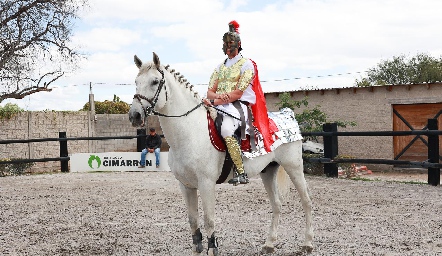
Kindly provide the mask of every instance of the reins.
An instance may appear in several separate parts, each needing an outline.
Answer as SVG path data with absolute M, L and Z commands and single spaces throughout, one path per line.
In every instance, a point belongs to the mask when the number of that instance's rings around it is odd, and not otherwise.
M 213 106 L 209 106 L 215 109 L 216 111 L 224 114 L 237 120 L 241 121 L 241 119 L 229 113 L 217 108 Z
M 181 117 L 186 116 L 201 106 L 203 104 L 202 102 L 200 103 L 190 110 L 185 113 L 181 115 L 168 115 L 162 114 L 156 111 L 152 111 L 153 114 L 164 117 Z
M 159 67 L 157 67 L 158 73 L 159 71 L 162 76 L 162 77 L 160 81 L 156 92 L 155 93 L 154 97 L 150 99 L 140 94 L 135 94 L 133 98 L 138 100 L 144 113 L 145 117 L 146 117 L 152 114 L 163 117 L 176 117 L 174 118 L 186 116 L 197 109 L 205 103 L 202 102 L 198 104 L 193 108 L 185 113 L 180 115 L 166 115 L 158 112 L 154 110 L 154 108 L 157 103 L 159 96 L 160 93 L 165 84 L 164 73 Z M 212 106 L 209 106 L 213 108 L 218 112 L 220 112 L 233 118 L 241 121 L 241 119 L 236 117 L 231 114 L 219 109 Z M 150 105 L 151 106 L 145 107 L 143 105 L 142 100 L 146 100 Z M 166 102 L 167 100 L 167 90 L 166 92 Z

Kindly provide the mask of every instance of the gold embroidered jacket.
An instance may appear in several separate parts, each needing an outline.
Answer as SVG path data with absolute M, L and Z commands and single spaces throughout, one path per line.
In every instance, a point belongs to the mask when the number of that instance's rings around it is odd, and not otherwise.
M 244 91 L 250 84 L 253 77 L 253 70 L 245 70 L 241 75 L 241 69 L 243 65 L 247 60 L 246 58 L 242 58 L 237 62 L 230 67 L 226 67 L 223 63 L 220 67 L 218 72 L 218 68 L 212 73 L 209 84 L 209 89 L 212 89 L 218 81 L 217 89 L 216 93 L 220 94 L 224 93 L 228 93 L 237 89 Z

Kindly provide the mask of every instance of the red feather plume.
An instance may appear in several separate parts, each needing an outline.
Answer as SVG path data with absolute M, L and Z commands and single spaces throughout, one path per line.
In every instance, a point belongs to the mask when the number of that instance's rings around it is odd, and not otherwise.
M 234 29 L 235 27 L 235 32 L 239 34 L 239 26 L 240 26 L 238 22 L 234 20 L 230 22 L 229 21 L 229 25 L 233 25 Z

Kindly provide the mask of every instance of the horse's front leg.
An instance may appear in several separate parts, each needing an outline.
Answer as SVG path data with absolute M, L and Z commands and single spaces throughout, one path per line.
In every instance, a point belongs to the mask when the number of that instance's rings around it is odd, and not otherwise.
M 193 244 L 193 251 L 199 253 L 203 251 L 202 239 L 202 235 L 199 228 L 198 221 L 199 216 L 198 213 L 198 204 L 197 189 L 187 187 L 180 183 L 180 187 L 185 200 L 188 212 L 188 218 L 190 226 L 192 236 Z
M 274 247 L 274 243 L 277 239 L 277 230 L 281 211 L 282 205 L 279 196 L 277 184 L 277 172 L 279 165 L 273 166 L 267 166 L 264 173 L 262 171 L 260 175 L 269 198 L 270 203 L 272 208 L 272 216 L 270 228 L 269 233 L 264 246 L 263 245 L 262 252 L 265 253 L 273 253 L 275 249 Z
M 218 255 L 218 245 L 217 238 L 215 235 L 215 226 L 214 222 L 215 216 L 215 182 L 208 180 L 199 184 L 200 193 L 204 214 L 205 229 L 208 236 L 208 250 L 207 254 L 210 256 L 214 256 Z

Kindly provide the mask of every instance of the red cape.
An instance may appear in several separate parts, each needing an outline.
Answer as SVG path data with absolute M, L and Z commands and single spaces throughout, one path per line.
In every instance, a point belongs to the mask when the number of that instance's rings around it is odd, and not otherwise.
M 251 106 L 254 119 L 254 125 L 259 131 L 262 134 L 266 151 L 269 152 L 271 151 L 271 146 L 274 141 L 271 135 L 278 130 L 278 129 L 273 120 L 269 119 L 268 116 L 265 97 L 264 96 L 259 79 L 257 66 L 255 62 L 251 60 L 254 66 L 254 72 L 255 72 L 253 80 L 253 90 L 255 93 L 256 99 L 256 103 Z

